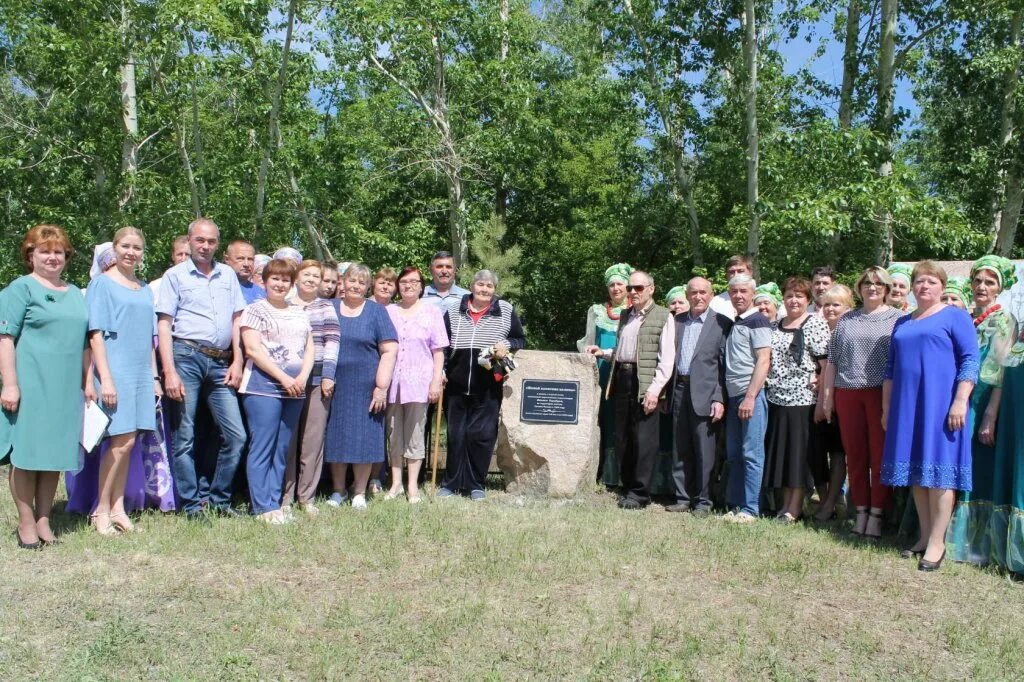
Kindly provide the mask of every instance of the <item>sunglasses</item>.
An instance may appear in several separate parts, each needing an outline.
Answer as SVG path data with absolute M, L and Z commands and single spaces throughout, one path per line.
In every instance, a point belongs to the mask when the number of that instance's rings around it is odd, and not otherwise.
M 631 292 L 642 293 L 646 289 L 647 285 L 627 285 L 626 288 L 627 292 Z

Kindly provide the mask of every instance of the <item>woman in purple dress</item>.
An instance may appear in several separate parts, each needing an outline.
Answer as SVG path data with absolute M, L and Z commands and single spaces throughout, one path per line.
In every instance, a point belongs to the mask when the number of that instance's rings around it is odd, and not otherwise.
M 964 427 L 967 421 L 968 401 L 978 375 L 978 343 L 971 319 L 966 312 L 939 302 L 947 279 L 944 269 L 930 261 L 922 261 L 914 269 L 912 279 L 918 309 L 897 321 L 892 334 L 883 390 L 883 422 L 887 427 L 881 474 L 883 484 L 891 486 L 912 486 L 921 532 L 919 542 L 910 550 L 922 552 L 918 567 L 924 571 L 938 570 L 945 556 L 945 536 L 955 501 L 955 490 L 971 490 L 971 433 Z

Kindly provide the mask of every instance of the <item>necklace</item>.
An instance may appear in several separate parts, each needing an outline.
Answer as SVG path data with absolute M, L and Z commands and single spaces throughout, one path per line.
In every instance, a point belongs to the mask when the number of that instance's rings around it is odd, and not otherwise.
M 621 311 L 628 307 L 628 304 L 625 303 L 621 306 L 619 306 L 620 312 L 618 313 L 613 312 L 613 309 L 610 301 L 606 301 L 605 306 L 606 314 L 610 320 L 617 321 L 620 319 L 621 315 Z
M 974 319 L 974 323 L 975 327 L 979 326 L 990 316 L 1001 309 L 1001 305 L 997 303 L 994 305 L 987 308 L 984 312 Z

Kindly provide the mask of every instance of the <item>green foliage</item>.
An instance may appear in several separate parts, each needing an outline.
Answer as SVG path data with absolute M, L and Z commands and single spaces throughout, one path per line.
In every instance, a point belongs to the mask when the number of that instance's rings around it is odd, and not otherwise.
M 495 214 L 475 230 L 470 242 L 472 270 L 486 269 L 495 273 L 499 280 L 497 292 L 501 297 L 517 303 L 522 291 L 522 283 L 515 270 L 522 257 L 522 249 L 521 245 L 504 246 L 506 227 L 503 220 Z M 462 279 L 465 280 L 471 276 L 471 271 L 467 269 L 462 271 Z

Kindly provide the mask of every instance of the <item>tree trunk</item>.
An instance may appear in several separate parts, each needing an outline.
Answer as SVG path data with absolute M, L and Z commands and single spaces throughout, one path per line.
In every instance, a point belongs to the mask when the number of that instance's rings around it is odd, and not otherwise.
M 1010 30 L 1009 45 L 1015 53 L 1015 58 L 1004 83 L 1000 119 L 1000 162 L 999 183 L 993 198 L 993 245 L 997 253 L 1008 257 L 1012 251 L 1020 210 L 1020 174 L 1019 167 L 1020 159 L 1007 157 L 1008 150 L 1014 148 L 1015 129 L 1016 107 L 1016 93 L 1020 78 L 1021 29 L 1024 18 L 1024 9 L 1017 9 L 1012 16 Z
M 296 209 L 299 214 L 308 233 L 316 255 L 316 259 L 323 262 L 325 255 L 333 261 L 333 256 L 318 230 L 315 227 L 306 209 L 301 190 L 293 168 L 289 163 L 288 168 L 288 178 Z
M 859 73 L 858 53 L 861 12 L 861 0 L 849 0 L 846 25 L 846 33 L 843 60 L 843 77 L 841 85 L 838 116 L 840 127 L 844 129 L 851 129 L 853 117 L 853 99 L 856 80 Z
M 193 217 L 198 218 L 202 216 L 202 206 L 203 202 L 200 193 L 187 147 L 185 125 L 175 125 L 175 135 L 179 154 L 189 187 L 192 207 Z
M 194 169 L 196 186 L 200 206 L 205 205 L 207 196 L 207 192 L 203 176 L 204 158 L 200 122 L 198 97 L 196 89 L 196 74 L 194 69 L 190 83 L 191 119 L 192 155 L 194 159 Z M 186 41 L 189 57 L 194 58 L 195 52 L 191 34 L 187 32 Z
M 700 237 L 699 219 L 695 207 L 693 197 L 692 184 L 689 174 L 686 169 L 683 149 L 681 143 L 672 140 L 672 149 L 675 191 L 676 197 L 685 207 L 694 267 L 703 268 L 704 262 Z
M 510 15 L 510 0 L 500 0 L 499 9 L 499 17 L 501 24 L 501 38 L 499 59 L 501 64 L 501 81 L 503 89 L 507 82 L 507 76 L 504 64 L 507 60 L 509 53 L 510 36 L 508 27 Z M 507 214 L 507 207 L 508 193 L 505 184 L 505 176 L 503 168 L 499 168 L 495 186 L 495 214 L 504 221 Z
M 441 136 L 442 164 L 448 186 L 449 208 L 449 221 L 452 244 L 452 251 L 456 268 L 460 268 L 468 263 L 469 255 L 467 227 L 467 212 L 463 187 L 463 164 L 456 148 L 451 129 L 447 103 L 447 91 L 444 64 L 444 55 L 439 36 L 435 31 L 431 38 L 434 66 L 434 99 L 435 125 Z
M 893 116 L 895 56 L 895 47 L 898 13 L 898 0 L 881 0 L 881 29 L 879 59 L 877 73 L 877 93 L 876 130 L 883 142 L 882 156 L 878 170 L 879 178 L 886 178 L 892 175 L 892 160 L 894 144 Z M 888 206 L 881 205 L 876 209 L 876 220 L 880 229 L 880 244 L 875 261 L 880 265 L 887 266 L 893 258 L 893 241 L 892 216 Z
M 259 234 L 263 224 L 267 180 L 272 153 L 279 147 L 280 135 L 278 124 L 282 96 L 287 77 L 287 66 L 293 31 L 297 0 L 290 0 L 288 9 L 286 33 L 278 75 L 272 98 L 268 127 L 268 139 L 263 148 L 257 179 L 255 221 L 252 240 L 255 248 L 258 244 Z
M 745 113 L 747 133 L 747 200 L 750 223 L 747 246 L 747 256 L 751 260 L 755 277 L 759 277 L 759 256 L 760 218 L 758 207 L 759 140 L 757 122 L 758 52 L 755 11 L 756 7 L 756 0 L 745 0 L 744 23 L 744 40 L 743 49 L 746 75 L 745 92 Z

